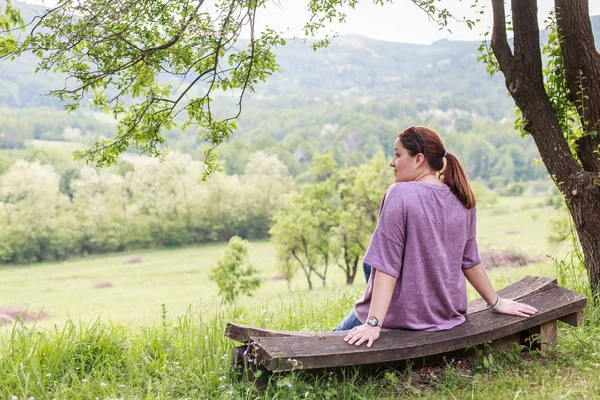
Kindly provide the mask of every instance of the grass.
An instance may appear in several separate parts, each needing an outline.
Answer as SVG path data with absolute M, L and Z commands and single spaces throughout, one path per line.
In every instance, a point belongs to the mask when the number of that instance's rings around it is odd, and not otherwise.
M 320 330 L 337 322 L 353 301 L 353 290 L 346 290 L 326 298 L 300 297 L 286 304 L 280 302 L 254 312 L 244 313 L 239 308 L 222 306 L 213 314 L 190 311 L 173 322 L 169 322 L 167 311 L 162 314 L 159 323 L 137 330 L 97 320 L 86 324 L 67 323 L 61 328 L 43 330 L 17 324 L 0 342 L 0 398 L 13 399 L 258 399 L 355 399 L 388 398 L 551 399 L 555 398 L 592 399 L 600 395 L 600 378 L 596 370 L 600 364 L 600 329 L 596 321 L 597 307 L 586 310 L 585 325 L 578 329 L 559 325 L 559 351 L 551 355 L 525 350 L 521 353 L 514 351 L 494 352 L 483 346 L 478 355 L 462 364 L 455 361 L 435 368 L 391 370 L 372 376 L 361 374 L 351 367 L 334 374 L 312 375 L 300 371 L 269 376 L 266 388 L 260 389 L 237 378 L 237 372 L 232 369 L 230 356 L 233 343 L 222 336 L 226 321 L 233 320 L 281 329 Z
M 62 326 L 67 319 L 89 321 L 98 318 L 137 328 L 156 322 L 163 303 L 169 311 L 169 318 L 174 318 L 190 309 L 196 312 L 213 312 L 220 302 L 217 286 L 207 278 L 210 270 L 224 250 L 226 244 L 207 244 L 182 249 L 138 251 L 134 253 L 120 253 L 69 260 L 65 262 L 0 267 L 0 291 L 3 305 L 26 308 L 32 312 L 45 311 L 50 317 L 37 323 L 40 327 L 49 328 L 56 324 Z M 548 254 L 554 257 L 564 257 L 563 249 L 547 245 L 545 237 L 548 226 L 544 220 L 555 211 L 551 207 L 533 208 L 543 200 L 538 198 L 501 198 L 499 204 L 491 208 L 479 210 L 478 234 L 481 251 L 509 249 L 535 255 Z M 343 272 L 335 265 L 331 266 L 325 289 L 317 279 L 313 281 L 315 290 L 309 293 L 303 273 L 299 271 L 291 282 L 292 292 L 284 280 L 268 280 L 277 273 L 277 262 L 273 246 L 267 241 L 252 242 L 249 251 L 250 260 L 265 280 L 254 296 L 240 299 L 239 303 L 248 311 L 260 309 L 279 302 L 286 304 L 299 298 L 326 297 L 335 295 L 346 287 Z M 527 275 L 555 276 L 555 269 L 550 259 L 524 268 L 497 269 L 495 273 L 498 288 L 503 287 Z M 358 297 L 364 285 L 360 270 L 353 287 Z M 141 256 L 142 263 L 125 265 L 124 261 L 133 256 Z M 98 289 L 92 287 L 99 282 L 110 282 L 114 287 Z M 535 211 L 544 216 L 533 220 L 529 214 Z M 474 299 L 475 293 L 470 291 L 469 297 Z M 511 213 L 505 214 L 506 209 L 513 209 Z
M 350 368 L 335 374 L 313 376 L 300 372 L 272 375 L 265 390 L 238 380 L 230 359 L 233 343 L 222 336 L 226 322 L 231 321 L 276 329 L 321 331 L 332 329 L 346 313 L 365 287 L 359 277 L 352 287 L 345 287 L 342 272 L 333 267 L 326 289 L 317 284 L 314 291 L 308 291 L 301 272 L 293 279 L 291 292 L 284 281 L 266 280 L 254 297 L 240 299 L 234 307 L 220 304 L 216 286 L 205 278 L 224 248 L 224 244 L 211 244 L 183 249 L 114 254 L 64 262 L 0 268 L 0 290 L 4 304 L 48 311 L 50 318 L 32 325 L 14 324 L 0 333 L 0 398 L 5 399 L 277 399 L 465 398 L 480 399 L 596 398 L 600 396 L 600 312 L 594 306 L 586 310 L 584 327 L 578 329 L 559 324 L 559 351 L 549 355 L 526 351 L 493 352 L 484 346 L 476 357 L 461 364 L 456 362 L 430 369 L 388 370 L 376 376 L 363 375 Z M 503 199 L 496 207 L 479 212 L 480 247 L 529 251 L 540 249 L 561 261 L 558 267 L 549 261 L 520 268 L 495 268 L 490 274 L 495 286 L 500 288 L 527 275 L 557 276 L 562 284 L 589 295 L 579 259 L 565 256 L 564 249 L 548 247 L 545 243 L 545 217 L 553 210 L 535 206 L 538 199 Z M 274 250 L 269 241 L 251 243 L 250 259 L 266 279 L 277 272 Z M 124 260 L 135 255 L 144 259 L 140 264 L 123 264 Z M 93 284 L 100 281 L 112 282 L 112 288 L 93 289 Z M 537 219 L 529 216 L 533 210 L 541 213 Z M 515 211 L 508 214 L 503 210 L 507 207 Z

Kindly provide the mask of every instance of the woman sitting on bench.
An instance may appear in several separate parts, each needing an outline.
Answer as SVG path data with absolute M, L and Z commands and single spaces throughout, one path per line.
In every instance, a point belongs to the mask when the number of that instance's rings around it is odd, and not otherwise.
M 336 331 L 349 331 L 344 340 L 350 344 L 371 346 L 379 337 L 381 329 L 405 329 L 434 331 L 450 329 L 464 322 L 467 309 L 467 295 L 465 277 L 488 304 L 492 311 L 526 317 L 538 311 L 531 306 L 499 297 L 494 290 L 479 256 L 476 238 L 476 222 L 475 199 L 462 166 L 457 157 L 446 151 L 439 135 L 429 127 L 413 126 L 400 133 L 395 143 L 395 153 L 389 165 L 393 168 L 396 183 L 388 189 L 382 201 L 378 223 L 364 258 L 367 287 L 363 298 L 358 301 L 350 313 L 337 327 Z

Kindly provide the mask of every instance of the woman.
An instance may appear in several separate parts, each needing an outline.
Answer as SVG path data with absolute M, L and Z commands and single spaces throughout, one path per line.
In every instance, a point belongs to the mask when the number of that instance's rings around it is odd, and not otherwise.
M 449 329 L 464 322 L 467 302 L 465 277 L 494 311 L 524 317 L 534 314 L 537 310 L 531 306 L 499 297 L 494 291 L 478 253 L 476 238 L 476 222 L 475 199 L 460 161 L 452 154 L 446 151 L 438 133 L 426 127 L 413 126 L 400 133 L 395 143 L 395 154 L 389 165 L 394 169 L 395 184 L 388 189 L 382 201 L 379 220 L 364 259 L 368 281 L 365 295 L 336 329 L 349 331 L 344 340 L 357 346 L 366 343 L 369 348 L 379 337 L 381 329 L 408 329 L 432 331 Z

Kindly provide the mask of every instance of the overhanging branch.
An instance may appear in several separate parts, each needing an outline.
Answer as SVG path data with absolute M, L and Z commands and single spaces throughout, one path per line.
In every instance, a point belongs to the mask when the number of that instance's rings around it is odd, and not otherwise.
M 493 14 L 493 26 L 491 43 L 491 47 L 499 63 L 501 69 L 505 75 L 509 75 L 512 73 L 513 55 L 507 40 L 506 27 L 506 18 L 504 0 L 492 0 Z

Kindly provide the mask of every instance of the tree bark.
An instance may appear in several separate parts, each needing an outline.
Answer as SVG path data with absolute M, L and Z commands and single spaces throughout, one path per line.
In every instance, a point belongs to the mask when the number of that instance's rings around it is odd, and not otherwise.
M 584 255 L 584 261 L 589 273 L 590 285 L 594 294 L 598 294 L 600 286 L 600 186 L 598 154 L 593 152 L 598 148 L 598 138 L 587 135 L 579 143 L 578 153 L 581 166 L 572 154 L 552 108 L 543 84 L 543 77 L 536 0 L 512 0 L 512 16 L 514 35 L 514 55 L 511 50 L 506 35 L 506 21 L 504 0 L 492 0 L 494 20 L 491 46 L 505 77 L 506 86 L 525 119 L 525 128 L 533 137 L 547 170 L 564 196 L 581 244 Z M 571 96 L 575 96 L 580 89 L 579 70 L 584 73 L 584 94 L 589 97 L 583 107 L 578 107 L 582 121 L 590 120 L 586 132 L 597 130 L 600 119 L 600 57 L 594 47 L 587 0 L 555 0 L 556 7 L 560 7 L 559 27 L 565 36 L 565 41 L 561 45 L 561 51 L 565 60 L 566 73 Z
M 600 130 L 600 54 L 596 51 L 589 12 L 588 0 L 555 0 L 558 27 L 561 38 L 561 51 L 564 61 L 566 78 L 570 93 L 569 95 L 570 101 L 576 105 L 584 131 L 587 135 L 583 136 L 578 142 L 578 157 L 585 171 L 600 173 L 600 159 L 599 154 L 593 152 L 599 150 L 600 142 L 600 136 L 589 133 Z

